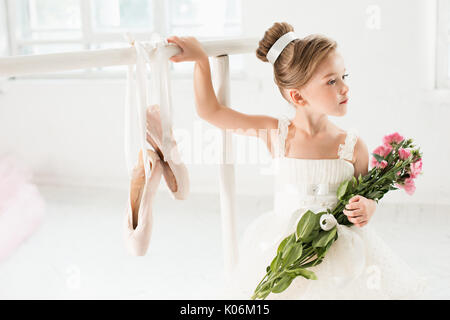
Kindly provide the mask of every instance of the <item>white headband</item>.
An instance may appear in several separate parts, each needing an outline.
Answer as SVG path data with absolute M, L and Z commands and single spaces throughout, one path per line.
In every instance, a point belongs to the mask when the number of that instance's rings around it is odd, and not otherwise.
M 278 57 L 287 45 L 292 41 L 296 39 L 302 39 L 293 32 L 288 32 L 279 38 L 273 45 L 268 52 L 266 56 L 269 62 L 273 65 L 277 59 Z

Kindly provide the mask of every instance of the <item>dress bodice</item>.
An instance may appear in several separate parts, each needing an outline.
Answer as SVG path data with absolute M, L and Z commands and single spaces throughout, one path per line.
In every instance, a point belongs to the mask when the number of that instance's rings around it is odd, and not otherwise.
M 291 158 L 285 157 L 285 143 L 290 121 L 287 117 L 281 117 L 278 122 L 278 134 L 277 153 L 274 160 L 275 168 L 275 188 L 274 209 L 277 214 L 289 215 L 296 210 L 307 207 L 313 210 L 321 208 L 332 208 L 337 202 L 337 198 L 336 194 L 338 186 L 344 181 L 350 179 L 354 174 L 354 167 L 352 163 L 354 147 L 357 139 L 357 131 L 353 128 L 347 131 L 346 139 L 344 144 L 340 144 L 337 152 L 338 158 L 334 159 L 309 159 Z

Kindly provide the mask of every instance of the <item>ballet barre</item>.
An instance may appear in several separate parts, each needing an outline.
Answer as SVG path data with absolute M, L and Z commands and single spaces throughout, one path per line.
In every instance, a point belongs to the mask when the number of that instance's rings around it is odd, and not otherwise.
M 0 77 L 9 77 L 32 74 L 67 71 L 71 70 L 102 67 L 124 65 L 128 65 L 136 63 L 136 53 L 134 48 L 128 48 L 109 49 L 95 50 L 88 50 L 73 52 L 48 54 L 26 55 L 7 57 L 0 58 Z M 235 38 L 237 39 L 217 40 L 210 40 L 200 41 L 208 56 L 217 57 L 215 56 L 247 53 L 254 52 L 257 47 L 258 39 L 252 38 Z M 180 52 L 180 49 L 174 44 L 170 43 L 158 48 L 168 58 Z
M 89 68 L 136 64 L 136 51 L 134 47 L 115 49 L 93 50 L 74 52 L 6 57 L 0 59 L 0 77 L 10 77 L 22 75 L 64 71 Z M 226 278 L 231 276 L 233 268 L 237 265 L 239 257 L 236 233 L 236 217 L 235 172 L 234 164 L 227 160 L 227 155 L 232 153 L 232 139 L 225 130 L 221 130 L 222 136 L 222 146 L 220 153 L 221 160 L 219 174 L 222 239 L 224 259 L 224 274 Z M 212 57 L 212 77 L 214 89 L 218 100 L 221 105 L 230 107 L 230 78 L 229 55 L 233 54 L 254 53 L 260 40 L 256 38 L 232 38 L 234 39 L 208 40 L 200 41 L 207 55 Z M 145 47 L 146 50 L 162 50 L 163 57 L 168 59 L 172 56 L 179 53 L 180 49 L 174 43 L 164 44 L 159 46 Z

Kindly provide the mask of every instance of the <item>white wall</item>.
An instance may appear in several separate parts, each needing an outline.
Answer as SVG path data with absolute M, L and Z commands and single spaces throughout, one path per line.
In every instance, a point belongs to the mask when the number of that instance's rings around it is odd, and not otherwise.
M 386 201 L 406 201 L 450 203 L 450 189 L 445 182 L 450 179 L 450 174 L 446 167 L 450 154 L 447 140 L 450 135 L 448 120 L 450 116 L 450 93 L 434 91 L 434 57 L 435 1 L 424 0 L 372 1 L 351 0 L 338 2 L 330 0 L 313 2 L 280 0 L 275 3 L 250 0 L 244 0 L 244 30 L 246 36 L 262 37 L 265 30 L 276 21 L 286 21 L 292 24 L 299 34 L 323 33 L 337 40 L 349 74 L 350 97 L 348 114 L 343 118 L 331 118 L 343 129 L 356 125 L 370 152 L 380 143 L 383 135 L 396 131 L 408 137 L 413 137 L 424 153 L 424 175 L 417 180 L 417 191 L 413 198 L 400 191 L 386 195 Z M 50 81 L 16 80 L 9 83 L 4 94 L 0 95 L 0 153 L 13 152 L 26 159 L 35 171 L 35 181 L 40 183 L 106 185 L 127 188 L 128 184 L 123 152 L 123 105 L 125 90 L 125 80 L 54 80 Z M 271 66 L 260 62 L 253 54 L 245 55 L 247 78 L 234 80 L 232 84 L 232 107 L 243 112 L 274 115 L 292 114 L 274 85 Z M 198 119 L 195 112 L 191 79 L 175 79 L 172 84 L 175 115 L 175 128 L 189 130 L 194 137 L 194 128 L 212 129 L 210 125 Z M 272 193 L 272 176 L 265 174 L 268 164 L 254 165 L 238 165 L 236 170 L 238 191 L 264 195 Z M 187 160 L 193 191 L 218 192 L 218 166 L 213 164 L 207 165 Z M 371 29 L 366 26 L 369 16 L 366 10 L 371 5 L 377 5 L 380 10 L 380 29 Z M 237 136 L 237 142 L 259 147 L 263 155 L 261 162 L 267 162 L 270 157 L 262 144 L 253 138 Z M 203 137 L 204 142 L 194 141 L 197 147 L 193 155 L 201 153 L 205 156 L 211 152 L 210 137 Z

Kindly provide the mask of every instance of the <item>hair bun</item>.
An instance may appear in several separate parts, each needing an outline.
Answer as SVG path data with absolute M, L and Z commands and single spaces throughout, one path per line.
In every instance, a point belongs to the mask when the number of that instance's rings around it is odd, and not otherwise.
M 264 62 L 268 62 L 267 55 L 268 52 L 273 45 L 280 37 L 289 32 L 294 31 L 294 28 L 289 24 L 285 22 L 275 22 L 265 33 L 263 38 L 259 41 L 259 45 L 256 51 L 256 55 L 258 59 L 262 60 Z

